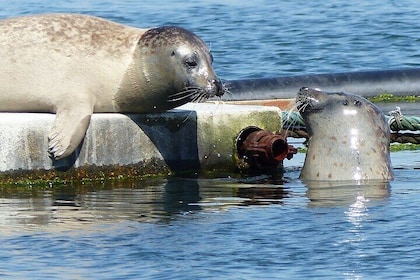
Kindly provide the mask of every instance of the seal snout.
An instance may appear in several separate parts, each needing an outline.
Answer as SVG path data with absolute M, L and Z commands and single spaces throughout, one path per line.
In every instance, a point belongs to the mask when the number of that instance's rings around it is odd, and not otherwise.
M 215 96 L 219 97 L 223 96 L 226 90 L 225 86 L 224 85 L 220 79 L 217 78 L 215 79 L 210 80 L 211 88 L 213 89 L 212 96 L 210 97 Z
M 307 87 L 301 87 L 298 92 L 298 94 L 304 94 L 308 92 L 309 90 L 309 88 Z
M 304 87 L 300 88 L 297 94 L 297 98 L 296 96 L 297 101 L 303 101 L 307 102 L 310 98 L 313 98 L 315 94 L 314 94 L 316 90 L 307 87 Z
M 298 95 L 305 96 L 315 96 L 321 93 L 321 90 L 317 88 L 316 88 L 303 87 L 299 89 L 298 94 Z
M 296 97 L 296 102 L 298 111 L 302 113 L 304 112 L 308 112 L 322 110 L 323 106 L 323 104 L 320 99 L 320 95 L 321 97 L 323 93 L 321 90 L 307 87 L 303 87 L 299 89 L 299 90 Z
M 299 112 L 304 112 L 307 108 L 308 106 L 311 107 L 311 102 L 310 95 L 309 90 L 310 92 L 310 88 L 306 87 L 301 87 L 303 88 L 300 88 L 297 94 L 296 99 L 297 108 Z

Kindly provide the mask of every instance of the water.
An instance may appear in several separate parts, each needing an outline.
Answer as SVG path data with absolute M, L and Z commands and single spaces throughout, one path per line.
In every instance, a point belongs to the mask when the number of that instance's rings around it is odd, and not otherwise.
M 260 279 L 323 278 L 332 279 L 415 279 L 420 271 L 420 244 L 418 216 L 420 196 L 419 181 L 420 151 L 392 153 L 397 178 L 389 190 L 359 189 L 324 197 L 313 194 L 297 180 L 304 155 L 299 153 L 293 162 L 287 162 L 285 182 L 274 182 L 264 176 L 240 181 L 232 178 L 206 179 L 167 178 L 128 182 L 114 182 L 41 188 L 2 189 L 0 202 L 1 226 L 0 276 L 15 279 L 29 278 L 34 279 L 58 278 L 69 279 Z M 405 160 L 409 154 L 411 161 Z
M 417 0 L 331 1 L 297 0 L 280 1 L 258 0 L 253 1 L 229 0 L 170 1 L 166 0 L 142 1 L 123 0 L 119 1 L 86 1 L 82 0 L 60 1 L 35 0 L 11 2 L 0 0 L 0 18 L 26 14 L 53 12 L 71 12 L 86 13 L 104 17 L 124 23 L 140 27 L 146 27 L 164 25 L 179 25 L 192 30 L 205 40 L 210 46 L 214 54 L 216 71 L 223 79 L 233 79 L 313 73 L 329 73 L 358 70 L 372 70 L 420 66 L 420 18 L 420 5 Z
M 392 279 L 417 279 L 420 274 L 420 229 L 418 218 L 420 199 L 420 151 L 392 153 L 395 178 L 389 189 L 375 186 L 321 193 L 306 188 L 298 179 L 304 155 L 300 154 L 286 164 L 284 181 L 268 177 L 242 178 L 223 176 L 211 179 L 175 178 L 147 179 L 135 181 L 42 186 L 37 188 L 0 186 L 0 278 L 5 279 L 292 279 Z M 0 17 L 47 12 L 78 12 L 96 15 L 140 27 L 175 24 L 191 29 L 208 42 L 214 54 L 216 71 L 223 79 L 232 79 L 313 73 L 329 73 L 345 71 L 386 69 L 404 67 L 420 67 L 420 5 L 417 0 L 375 1 L 251 1 L 162 1 L 49 1 L 0 1 Z

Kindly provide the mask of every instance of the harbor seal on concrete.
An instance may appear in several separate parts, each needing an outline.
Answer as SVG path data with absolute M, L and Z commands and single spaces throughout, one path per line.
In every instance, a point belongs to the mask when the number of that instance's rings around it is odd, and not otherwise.
M 170 26 L 146 29 L 134 28 L 92 16 L 72 14 L 48 14 L 13 18 L 0 20 L 0 111 L 9 112 L 47 112 L 56 113 L 56 117 L 49 135 L 49 151 L 54 159 L 61 159 L 71 154 L 83 139 L 93 112 L 115 112 L 130 113 L 161 112 L 191 101 L 201 101 L 209 97 L 222 96 L 226 89 L 212 68 L 212 56 L 208 48 L 202 40 L 194 34 L 182 28 Z
M 388 181 L 394 178 L 391 165 L 389 148 L 390 142 L 390 132 L 389 127 L 381 110 L 371 102 L 361 96 L 345 93 L 329 93 L 305 87 L 299 90 L 296 99 L 297 107 L 303 118 L 309 135 L 309 144 L 303 168 L 300 175 L 301 179 L 309 181 L 335 181 L 354 180 L 358 181 L 371 180 Z

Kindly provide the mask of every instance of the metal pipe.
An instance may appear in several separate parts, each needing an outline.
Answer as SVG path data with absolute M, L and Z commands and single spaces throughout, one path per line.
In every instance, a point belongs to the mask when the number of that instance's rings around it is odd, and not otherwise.
M 302 87 L 313 87 L 328 91 L 338 92 L 340 91 L 349 92 L 367 97 L 374 96 L 385 93 L 403 96 L 404 95 L 416 95 L 420 94 L 420 68 L 409 68 L 405 69 L 400 69 L 376 71 L 364 71 L 329 74 L 317 74 L 282 77 L 255 79 L 232 80 L 227 82 L 226 85 L 231 93 L 230 100 L 245 100 L 280 99 L 295 98 L 297 91 Z
M 286 158 L 290 160 L 297 151 L 294 147 L 288 144 L 286 138 L 282 135 L 273 133 L 269 131 L 261 129 L 257 127 L 250 127 L 243 130 L 237 140 L 237 150 L 240 159 L 245 161 L 249 166 L 251 168 L 260 168 L 264 166 L 277 166 L 280 162 Z

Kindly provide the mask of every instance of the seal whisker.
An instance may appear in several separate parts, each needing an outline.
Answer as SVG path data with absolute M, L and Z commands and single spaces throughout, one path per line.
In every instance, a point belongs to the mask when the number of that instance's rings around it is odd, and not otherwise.
M 201 89 L 198 87 L 186 87 L 185 90 L 169 95 L 170 96 L 175 96 L 191 91 L 197 91 Z
M 208 98 L 206 94 L 204 93 L 200 93 L 202 94 L 197 94 L 191 101 L 191 102 L 198 103 L 199 103 L 207 99 Z
M 187 88 L 183 91 L 182 91 L 169 95 L 169 97 L 174 97 L 184 95 L 189 93 L 198 91 L 200 89 L 198 88 Z
M 193 97 L 191 101 L 193 103 L 199 103 L 199 99 L 200 97 L 201 96 L 197 95 Z
M 300 113 L 305 111 L 308 106 L 310 106 L 310 103 L 308 99 L 298 99 L 296 102 L 296 108 Z
M 284 129 L 286 133 L 290 130 L 296 127 L 296 125 L 298 122 L 296 118 L 291 118 L 292 114 L 292 113 L 296 111 L 295 108 L 293 108 L 288 111 L 287 110 L 286 118 L 282 120 L 283 125 L 283 129 Z
M 184 100 L 188 100 L 192 97 L 198 93 L 199 89 L 192 88 L 184 91 L 183 91 L 173 94 L 168 97 L 168 102 L 176 102 Z
M 181 123 L 182 124 L 186 123 L 192 115 L 192 114 L 195 112 L 191 110 L 185 118 Z
M 231 98 L 227 98 L 227 101 L 230 101 L 232 98 L 233 94 L 229 89 L 231 83 L 229 82 L 227 82 L 222 84 L 223 88 L 223 96 L 228 96 Z
M 286 133 L 290 130 L 294 128 L 296 128 L 296 124 L 299 123 L 298 119 L 296 118 L 292 118 L 294 112 L 300 112 L 300 107 L 304 105 L 301 104 L 303 104 L 299 99 L 287 112 L 287 114 L 285 114 L 285 117 L 282 122 L 284 128 Z

